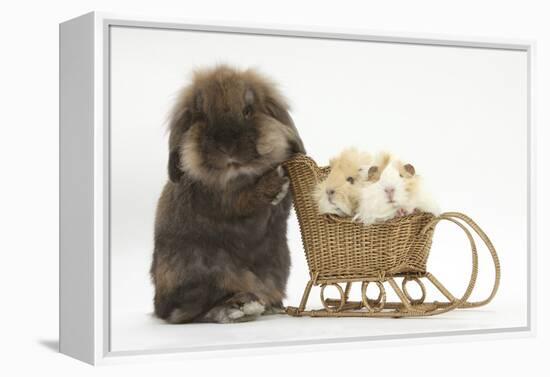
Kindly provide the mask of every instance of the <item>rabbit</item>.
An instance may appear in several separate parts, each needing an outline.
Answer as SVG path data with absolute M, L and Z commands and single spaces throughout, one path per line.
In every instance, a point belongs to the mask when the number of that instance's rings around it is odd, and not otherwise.
M 361 178 L 366 182 L 362 185 L 357 212 L 353 219 L 368 225 L 378 222 L 386 221 L 395 217 L 410 214 L 416 211 L 421 211 L 439 214 L 438 206 L 425 188 L 422 178 L 416 174 L 414 166 L 410 164 L 405 164 L 392 154 L 388 152 L 381 152 L 375 158 L 374 164 L 368 168 L 366 177 L 362 173 Z
M 195 322 L 231 323 L 253 320 L 263 313 L 282 311 L 290 263 L 286 232 L 292 196 L 288 193 L 289 181 L 280 164 L 295 153 L 305 153 L 304 145 L 289 113 L 289 106 L 273 82 L 255 70 L 243 70 L 224 65 L 198 70 L 194 73 L 191 84 L 184 88 L 173 109 L 169 125 L 168 178 L 157 204 L 154 232 L 154 250 L 150 273 L 155 290 L 154 314 L 172 324 Z
M 361 152 L 354 148 L 349 148 L 343 151 L 336 157 L 330 159 L 330 171 L 327 177 L 316 185 L 314 192 L 314 198 L 318 205 L 320 214 L 335 214 L 341 216 L 354 216 L 358 201 L 359 176 L 360 170 L 372 162 L 372 156 L 366 152 Z

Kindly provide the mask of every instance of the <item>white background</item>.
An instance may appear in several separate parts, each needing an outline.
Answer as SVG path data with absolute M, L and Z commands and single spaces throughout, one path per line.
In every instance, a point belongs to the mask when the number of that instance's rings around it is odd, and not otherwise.
M 112 296 L 111 350 L 118 351 L 196 347 L 209 345 L 370 336 L 496 328 L 523 327 L 527 325 L 526 224 L 527 52 L 517 51 L 399 44 L 116 27 L 112 30 L 111 61 L 111 267 Z M 223 61 L 241 67 L 257 67 L 276 80 L 293 105 L 292 114 L 309 154 L 321 164 L 327 164 L 328 158 L 347 146 L 353 145 L 371 151 L 386 147 L 414 164 L 418 172 L 427 178 L 443 209 L 463 211 L 480 223 L 497 247 L 503 271 L 499 294 L 491 304 L 480 309 L 451 313 L 432 321 L 421 320 L 303 319 L 279 316 L 234 326 L 203 325 L 170 326 L 151 317 L 153 291 L 148 272 L 151 262 L 155 205 L 165 181 L 168 152 L 165 120 L 178 90 L 188 82 L 192 68 L 210 66 Z M 443 224 L 438 228 L 428 268 L 459 298 L 470 279 L 471 252 L 463 232 L 452 224 Z M 292 216 L 288 225 L 292 265 L 287 291 L 289 305 L 297 305 L 309 277 L 296 218 Z M 487 250 L 479 245 L 480 269 L 472 300 L 484 299 L 491 291 L 494 278 L 492 262 Z M 318 292 L 313 290 L 309 304 L 320 307 Z M 443 296 L 428 295 L 428 299 L 444 300 Z
M 546 67 L 550 66 L 550 27 L 547 22 L 548 9 L 540 2 L 463 1 L 458 3 L 436 1 L 364 2 L 332 2 L 330 7 L 282 0 L 269 5 L 252 2 L 189 2 L 179 1 L 156 1 L 153 5 L 143 1 L 55 1 L 46 3 L 23 1 L 3 6 L 1 75 L 2 117 L 0 156 L 4 175 L 2 205 L 4 267 L 1 275 L 3 301 L 0 326 L 3 375 L 20 375 L 50 371 L 60 375 L 117 375 L 123 374 L 144 375 L 171 373 L 205 373 L 205 361 L 127 366 L 93 369 L 52 351 L 57 341 L 58 199 L 57 139 L 58 23 L 93 9 L 188 17 L 279 23 L 356 27 L 381 31 L 428 32 L 491 37 L 537 38 L 536 120 L 539 126 L 539 192 L 548 192 L 548 176 L 542 166 L 549 153 L 540 147 L 548 143 L 549 112 L 545 104 L 550 101 L 550 77 Z M 286 372 L 331 374 L 357 372 L 359 366 L 367 361 L 370 373 L 384 373 L 399 358 L 402 368 L 417 364 L 426 375 L 440 375 L 443 367 L 447 376 L 464 375 L 464 369 L 455 366 L 464 361 L 474 372 L 504 375 L 534 373 L 546 365 L 544 358 L 549 345 L 547 276 L 542 275 L 548 264 L 548 257 L 543 253 L 549 247 L 542 222 L 549 210 L 547 196 L 538 198 L 539 222 L 537 292 L 538 334 L 537 338 L 427 344 L 350 350 L 344 352 L 330 352 L 209 360 L 207 369 L 211 374 L 221 373 L 279 375 Z

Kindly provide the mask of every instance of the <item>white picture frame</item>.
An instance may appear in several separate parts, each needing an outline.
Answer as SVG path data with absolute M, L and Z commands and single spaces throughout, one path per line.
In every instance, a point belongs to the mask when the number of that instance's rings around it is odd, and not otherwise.
M 536 248 L 534 242 L 536 197 L 535 188 L 535 125 L 533 119 L 533 57 L 535 49 L 534 41 L 445 36 L 380 32 L 367 32 L 363 30 L 331 30 L 303 27 L 248 25 L 225 23 L 206 24 L 165 18 L 139 17 L 93 12 L 60 24 L 60 352 L 91 364 L 102 364 L 154 358 L 182 358 L 293 352 L 297 350 L 317 350 L 409 342 L 419 343 L 441 341 L 471 340 L 520 336 L 532 336 L 535 332 L 534 304 L 533 299 Z M 526 326 L 505 329 L 365 337 L 340 339 L 301 341 L 235 346 L 211 346 L 197 350 L 189 349 L 125 351 L 112 351 L 110 347 L 110 226 L 110 124 L 110 29 L 114 27 L 149 28 L 282 36 L 293 36 L 305 38 L 380 42 L 413 45 L 430 45 L 525 51 L 528 57 L 527 76 L 527 134 L 528 147 L 526 184 L 528 197 L 527 250 L 527 299 L 528 305 Z

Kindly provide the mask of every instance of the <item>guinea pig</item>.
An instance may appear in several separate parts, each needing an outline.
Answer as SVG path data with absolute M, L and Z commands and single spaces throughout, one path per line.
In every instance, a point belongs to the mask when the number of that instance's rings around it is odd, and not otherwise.
M 361 152 L 354 148 L 348 148 L 343 151 L 337 156 L 330 160 L 330 171 L 326 178 L 317 184 L 314 191 L 314 198 L 318 205 L 320 214 L 335 214 L 341 216 L 353 216 L 357 207 L 360 182 L 359 176 L 360 170 L 372 162 L 372 156 L 366 152 Z
M 357 215 L 353 218 L 368 225 L 377 222 L 382 222 L 398 216 L 409 214 L 416 210 L 438 214 L 439 211 L 435 202 L 424 188 L 422 178 L 417 175 L 413 165 L 404 163 L 388 152 L 382 152 L 375 157 L 375 164 L 368 169 L 360 194 Z
M 353 216 L 357 207 L 358 199 L 358 190 L 356 185 L 347 181 L 347 175 L 339 171 L 335 171 L 317 184 L 313 193 L 314 198 L 318 205 L 319 211 L 322 214 L 335 214 L 341 216 Z
M 377 222 L 381 222 L 395 217 L 403 205 L 408 201 L 405 182 L 401 175 L 396 161 L 391 154 L 385 152 L 378 154 L 375 158 L 375 164 L 364 170 L 362 176 L 365 181 L 360 191 L 358 202 L 357 215 L 353 218 L 368 225 Z
M 441 213 L 439 206 L 437 202 L 427 187 L 427 185 L 423 177 L 416 174 L 414 167 L 410 164 L 404 165 L 401 164 L 401 174 L 405 182 L 405 188 L 407 193 L 408 199 L 406 203 L 403 207 L 403 214 L 409 214 L 416 211 L 431 213 L 437 216 Z
M 153 259 L 150 271 L 155 290 L 154 311 L 156 315 L 170 323 L 207 322 L 227 323 L 249 321 L 264 313 L 281 310 L 289 272 L 290 258 L 286 235 L 291 198 L 288 192 L 289 181 L 280 165 L 294 153 L 305 153 L 304 146 L 289 113 L 289 106 L 273 82 L 253 69 L 242 70 L 223 65 L 196 71 L 190 84 L 184 88 L 173 109 L 169 126 L 168 180 L 159 199 L 156 212 Z

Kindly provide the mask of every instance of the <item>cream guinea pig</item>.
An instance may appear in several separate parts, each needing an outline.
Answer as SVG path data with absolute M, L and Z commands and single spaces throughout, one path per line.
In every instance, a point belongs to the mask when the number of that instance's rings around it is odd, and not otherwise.
M 341 216 L 354 216 L 358 203 L 359 190 L 362 182 L 360 175 L 360 170 L 371 166 L 373 158 L 369 153 L 360 151 L 355 148 L 348 148 L 343 151 L 336 157 L 330 159 L 330 171 L 327 177 L 322 181 L 317 184 L 313 194 L 321 214 L 335 214 Z

